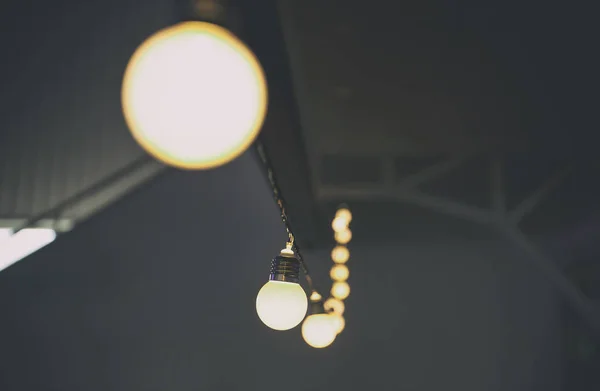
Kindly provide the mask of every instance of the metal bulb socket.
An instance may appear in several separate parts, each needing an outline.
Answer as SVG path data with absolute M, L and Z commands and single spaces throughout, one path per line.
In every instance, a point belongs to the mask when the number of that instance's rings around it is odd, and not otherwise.
M 281 251 L 281 253 L 272 259 L 269 280 L 272 281 L 280 281 L 284 282 L 299 283 L 300 264 L 294 253 L 290 250 L 288 245 L 288 248 Z

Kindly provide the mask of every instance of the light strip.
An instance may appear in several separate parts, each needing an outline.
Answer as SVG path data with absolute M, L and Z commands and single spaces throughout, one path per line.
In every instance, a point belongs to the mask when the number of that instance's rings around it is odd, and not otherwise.
M 56 237 L 56 233 L 53 229 L 45 228 L 30 228 L 22 230 L 13 235 L 11 228 L 0 228 L 0 271 L 8 267 L 52 242 Z

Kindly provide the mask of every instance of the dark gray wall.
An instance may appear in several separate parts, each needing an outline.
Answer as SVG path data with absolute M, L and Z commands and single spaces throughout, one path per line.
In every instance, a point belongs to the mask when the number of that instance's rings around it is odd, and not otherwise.
M 173 172 L 101 213 L 37 254 L 0 273 L 0 308 L 4 317 L 0 325 L 0 388 L 4 390 L 264 390 L 362 390 L 369 389 L 412 390 L 560 390 L 561 380 L 561 334 L 558 302 L 546 282 L 517 255 L 499 242 L 444 241 L 435 239 L 353 249 L 350 265 L 352 294 L 347 303 L 347 329 L 329 349 L 318 351 L 305 346 L 297 329 L 282 334 L 262 326 L 254 311 L 255 294 L 266 279 L 269 260 L 281 247 L 286 236 L 257 164 L 247 155 L 215 171 L 196 173 Z M 330 261 L 324 254 L 305 254 L 322 286 L 326 286 Z

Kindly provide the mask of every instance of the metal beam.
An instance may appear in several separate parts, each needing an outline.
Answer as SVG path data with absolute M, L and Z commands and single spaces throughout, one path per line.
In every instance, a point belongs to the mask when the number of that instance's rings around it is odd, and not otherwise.
M 582 293 L 572 281 L 567 278 L 554 261 L 547 256 L 541 251 L 516 227 L 504 226 L 502 230 L 509 239 L 527 254 L 531 262 L 542 271 L 554 286 L 561 292 L 574 308 L 588 322 L 595 334 L 596 338 L 600 340 L 600 307 L 593 301 Z
M 492 202 L 492 207 L 495 213 L 500 217 L 504 217 L 506 214 L 506 195 L 504 179 L 503 161 L 499 158 L 494 158 L 491 162 L 491 174 L 492 196 L 491 194 Z
M 532 211 L 543 199 L 552 190 L 563 180 L 571 170 L 571 166 L 558 171 L 552 176 L 541 186 L 512 210 L 508 215 L 508 219 L 511 224 L 517 225 L 522 220 L 524 216 Z
M 353 200 L 367 200 L 376 198 L 394 200 L 415 205 L 433 210 L 442 213 L 479 223 L 487 224 L 496 222 L 497 218 L 489 210 L 468 205 L 452 201 L 439 197 L 428 195 L 417 190 L 410 190 L 398 186 L 392 189 L 388 189 L 381 187 L 353 187 L 331 186 L 322 186 L 318 192 L 318 196 L 323 200 L 338 199 Z
M 415 188 L 422 184 L 440 177 L 444 174 L 455 169 L 464 163 L 465 159 L 451 159 L 432 165 L 402 179 L 398 183 L 399 186 L 405 188 Z

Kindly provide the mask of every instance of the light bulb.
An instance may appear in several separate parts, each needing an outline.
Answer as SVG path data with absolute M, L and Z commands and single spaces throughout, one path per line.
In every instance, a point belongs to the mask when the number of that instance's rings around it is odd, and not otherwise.
M 324 309 L 328 312 L 333 312 L 334 314 L 341 315 L 344 313 L 345 309 L 345 305 L 343 301 L 335 298 L 328 298 L 324 303 Z
M 150 154 L 167 164 L 186 169 L 207 169 L 227 163 L 243 153 L 253 142 L 260 130 L 266 113 L 267 99 L 267 87 L 264 73 L 257 59 L 250 49 L 228 30 L 214 24 L 197 21 L 187 21 L 159 31 L 146 40 L 134 53 L 125 72 L 122 88 L 122 103 L 125 119 L 136 141 Z
M 332 222 L 332 228 L 336 233 L 344 230 L 348 228 L 349 221 L 342 217 L 335 217 Z
M 291 249 L 292 245 L 288 243 L 286 248 L 281 251 L 279 255 L 272 259 L 269 280 L 260 290 L 257 296 L 256 303 L 256 307 L 257 313 L 262 322 L 269 327 L 276 330 L 288 330 L 298 325 L 306 315 L 308 304 L 306 293 L 298 283 L 299 271 L 300 265 Z
M 349 270 L 347 266 L 343 264 L 337 264 L 333 266 L 332 267 L 330 271 L 330 276 L 332 280 L 337 281 L 344 281 L 348 279 L 349 275 Z
M 275 330 L 288 330 L 298 325 L 304 318 L 306 314 L 308 306 L 308 301 L 305 292 L 300 285 L 296 283 L 277 281 L 268 281 L 261 289 L 257 295 L 256 304 L 257 313 L 262 322 L 269 327 Z
M 348 208 L 342 208 L 337 210 L 336 215 L 337 218 L 340 218 L 346 221 L 348 225 L 350 223 L 352 219 L 352 215 Z
M 345 321 L 344 317 L 339 314 L 332 314 L 330 315 L 333 319 L 333 321 L 335 325 L 336 333 L 337 334 L 341 333 L 345 327 Z
M 350 254 L 348 249 L 344 246 L 337 246 L 332 250 L 331 255 L 331 257 L 334 262 L 339 264 L 343 264 L 347 262 L 349 258 Z
M 331 315 L 324 313 L 309 315 L 304 321 L 302 327 L 302 335 L 306 343 L 312 347 L 317 348 L 323 348 L 329 346 L 335 340 L 337 333 L 337 324 L 332 319 Z
M 349 243 L 352 238 L 352 232 L 347 228 L 341 231 L 335 232 L 335 240 L 340 244 L 345 244 Z
M 350 292 L 350 288 L 348 283 L 346 282 L 336 282 L 332 284 L 331 294 L 332 296 L 337 299 L 343 300 L 347 298 L 349 296 Z

